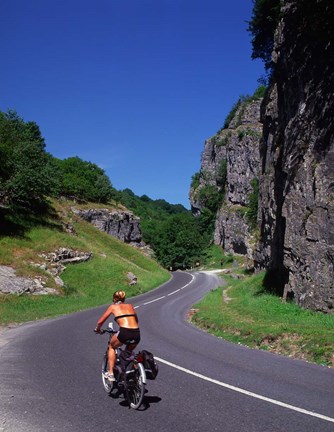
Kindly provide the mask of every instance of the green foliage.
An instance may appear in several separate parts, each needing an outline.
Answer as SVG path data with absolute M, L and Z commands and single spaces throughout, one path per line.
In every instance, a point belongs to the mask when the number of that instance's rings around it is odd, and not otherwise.
M 271 56 L 273 48 L 274 38 L 274 33 L 279 22 L 281 1 L 279 0 L 253 0 L 254 2 L 253 10 L 251 19 L 248 23 L 248 30 L 252 37 L 252 44 L 253 48 L 252 55 L 253 59 L 259 58 L 263 60 L 266 68 L 269 71 L 272 67 L 272 63 Z
M 225 257 L 224 256 L 223 250 L 221 246 L 213 244 L 211 244 L 206 250 L 206 255 L 204 264 L 206 269 L 216 269 L 220 268 L 223 262 Z
M 223 130 L 228 128 L 230 123 L 235 116 L 238 110 L 241 108 L 241 111 L 239 112 L 237 124 L 240 123 L 241 118 L 243 113 L 242 106 L 243 106 L 255 100 L 258 100 L 264 97 L 267 88 L 266 86 L 261 84 L 255 91 L 253 95 L 241 95 L 238 100 L 233 106 L 231 110 L 225 119 L 223 128 L 217 133 L 219 133 Z
M 45 151 L 45 143 L 37 124 L 33 122 L 26 122 L 18 116 L 15 111 L 9 111 L 6 113 L 0 112 L 0 155 L 1 159 L 0 178 L 0 202 L 14 206 L 35 207 L 39 207 L 44 204 L 46 200 L 46 196 L 55 192 L 56 184 L 54 180 L 56 177 L 56 168 L 53 162 L 52 156 Z
M 200 236 L 203 237 L 203 240 L 206 245 L 210 244 L 212 239 L 214 228 L 215 223 L 216 213 L 207 208 L 202 208 L 199 216 L 196 216 L 197 229 Z
M 248 209 L 246 213 L 247 220 L 249 224 L 253 229 L 256 228 L 257 224 L 258 205 L 259 195 L 259 181 L 256 177 L 251 181 L 252 191 L 248 198 Z
M 246 134 L 246 131 L 244 130 L 239 130 L 238 133 L 238 138 L 240 142 Z
M 197 196 L 198 201 L 200 202 L 202 206 L 210 210 L 211 212 L 216 213 L 220 206 L 223 200 L 224 196 L 224 195 L 216 186 L 212 185 L 206 185 L 199 189 Z
M 175 269 L 183 269 L 195 266 L 197 262 L 201 262 L 203 258 L 206 245 L 205 239 L 199 232 L 196 220 L 190 213 L 183 213 L 174 216 L 164 222 L 160 228 L 159 236 L 157 238 L 154 247 L 156 255 L 158 259 L 164 267 Z
M 267 349 L 280 354 L 297 357 L 306 360 L 333 366 L 334 330 L 334 315 L 318 313 L 304 310 L 291 303 L 285 303 L 278 297 L 267 293 L 263 288 L 264 280 L 264 273 L 258 273 L 241 281 L 224 275 L 225 285 L 211 292 L 199 303 L 194 306 L 200 310 L 193 317 L 194 322 L 216 335 L 230 341 L 262 349 Z
M 227 159 L 225 158 L 220 161 L 217 172 L 216 183 L 221 189 L 224 189 L 226 184 L 227 176 Z
M 118 200 L 127 208 L 135 213 L 141 220 L 141 226 L 144 241 L 154 247 L 157 243 L 157 238 L 159 238 L 161 224 L 174 215 L 184 213 L 191 213 L 185 207 L 180 204 L 171 204 L 162 199 L 153 200 L 146 195 L 140 197 L 134 194 L 133 191 L 127 188 L 119 192 Z
M 38 210 L 46 203 L 46 197 L 63 195 L 74 197 L 80 200 L 105 203 L 117 195 L 104 171 L 95 164 L 84 161 L 77 157 L 70 158 L 63 160 L 57 159 L 45 151 L 45 143 L 37 124 L 33 122 L 25 122 L 13 110 L 6 113 L 0 112 L 0 155 L 1 159 L 0 176 L 0 202 L 14 206 L 23 206 Z
M 228 114 L 224 122 L 223 130 L 228 128 L 230 123 L 234 117 L 242 102 L 242 97 L 240 97 L 236 103 L 233 106 L 231 110 Z
M 138 250 L 98 230 L 91 224 L 81 220 L 77 221 L 71 219 L 71 202 L 59 201 L 54 200 L 54 211 L 47 216 L 34 215 L 34 219 L 24 220 L 24 235 L 0 235 L 0 264 L 14 267 L 17 271 L 17 275 L 46 278 L 47 274 L 29 265 L 29 263 L 38 261 L 40 252 L 52 252 L 61 247 L 66 247 L 76 250 L 93 252 L 93 257 L 85 263 L 68 265 L 65 271 L 61 276 L 65 284 L 64 290 L 57 287 L 51 277 L 48 281 L 46 286 L 60 289 L 62 295 L 33 296 L 27 295 L 0 295 L 0 324 L 33 320 L 77 311 L 112 302 L 112 293 L 117 289 L 124 289 L 128 296 L 140 294 L 149 290 L 163 283 L 169 279 L 169 274 L 155 261 L 145 256 Z M 62 225 L 69 222 L 74 226 L 77 235 L 73 236 L 63 230 Z M 134 273 L 138 279 L 137 285 L 129 287 L 127 276 L 129 271 Z M 13 217 L 18 226 L 17 214 L 13 212 Z
M 260 85 L 255 91 L 252 98 L 255 100 L 262 99 L 265 95 L 267 88 L 267 86 L 265 85 Z
M 191 188 L 194 190 L 196 190 L 200 184 L 200 172 L 196 172 L 192 177 L 191 182 Z
M 73 197 L 81 200 L 104 203 L 111 199 L 115 193 L 110 181 L 102 169 L 93 163 L 85 161 L 77 157 L 71 157 L 63 160 L 57 159 L 56 162 L 61 174 L 60 179 L 60 194 L 69 197 Z

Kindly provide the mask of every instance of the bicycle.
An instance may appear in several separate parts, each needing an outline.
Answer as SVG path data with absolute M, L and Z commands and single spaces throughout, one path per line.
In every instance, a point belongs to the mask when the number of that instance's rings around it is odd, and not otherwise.
M 115 349 L 116 355 L 115 365 L 113 370 L 115 381 L 110 381 L 105 377 L 105 373 L 109 370 L 108 366 L 108 352 L 110 340 L 113 334 L 118 333 L 113 328 L 113 324 L 109 323 L 108 328 L 100 331 L 101 334 L 107 333 L 110 335 L 107 349 L 104 355 L 102 365 L 102 379 L 104 390 L 111 396 L 116 389 L 116 395 L 123 393 L 130 407 L 134 409 L 139 409 L 143 401 L 145 391 L 146 379 L 146 375 L 143 363 L 144 360 L 141 352 L 135 353 L 129 349 L 129 345 L 126 345 L 125 351 L 118 348 Z

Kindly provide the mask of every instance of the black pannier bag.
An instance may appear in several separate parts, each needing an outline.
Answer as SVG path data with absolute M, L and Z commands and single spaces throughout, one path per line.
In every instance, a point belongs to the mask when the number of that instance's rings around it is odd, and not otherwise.
M 127 370 L 129 365 L 131 364 L 134 359 L 134 355 L 132 351 L 123 350 L 119 350 L 119 357 L 120 365 L 122 369 L 123 372 Z
M 147 379 L 152 380 L 156 379 L 156 378 L 158 374 L 158 365 L 155 360 L 153 354 L 148 351 L 144 350 L 142 351 L 141 351 L 143 358 L 143 363 Z

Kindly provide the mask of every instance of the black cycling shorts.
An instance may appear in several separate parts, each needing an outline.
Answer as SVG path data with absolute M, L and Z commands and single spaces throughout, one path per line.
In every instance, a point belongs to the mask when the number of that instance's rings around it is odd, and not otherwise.
M 117 337 L 119 341 L 123 344 L 138 344 L 140 340 L 140 332 L 139 328 L 133 329 L 120 327 L 118 334 L 117 332 Z

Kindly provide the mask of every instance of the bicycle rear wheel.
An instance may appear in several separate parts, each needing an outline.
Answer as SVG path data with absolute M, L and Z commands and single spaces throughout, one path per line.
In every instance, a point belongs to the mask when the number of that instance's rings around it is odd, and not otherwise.
M 142 364 L 138 362 L 137 368 L 132 370 L 130 374 L 126 374 L 126 380 L 125 391 L 126 397 L 131 408 L 138 409 L 141 405 L 143 401 L 145 390 L 144 376 L 145 372 Z
M 114 382 L 110 382 L 104 375 L 109 369 L 108 368 L 109 365 L 108 360 L 108 356 L 107 351 L 104 355 L 104 356 L 102 364 L 102 381 L 104 389 L 108 394 L 111 394 L 112 391 L 114 386 Z

